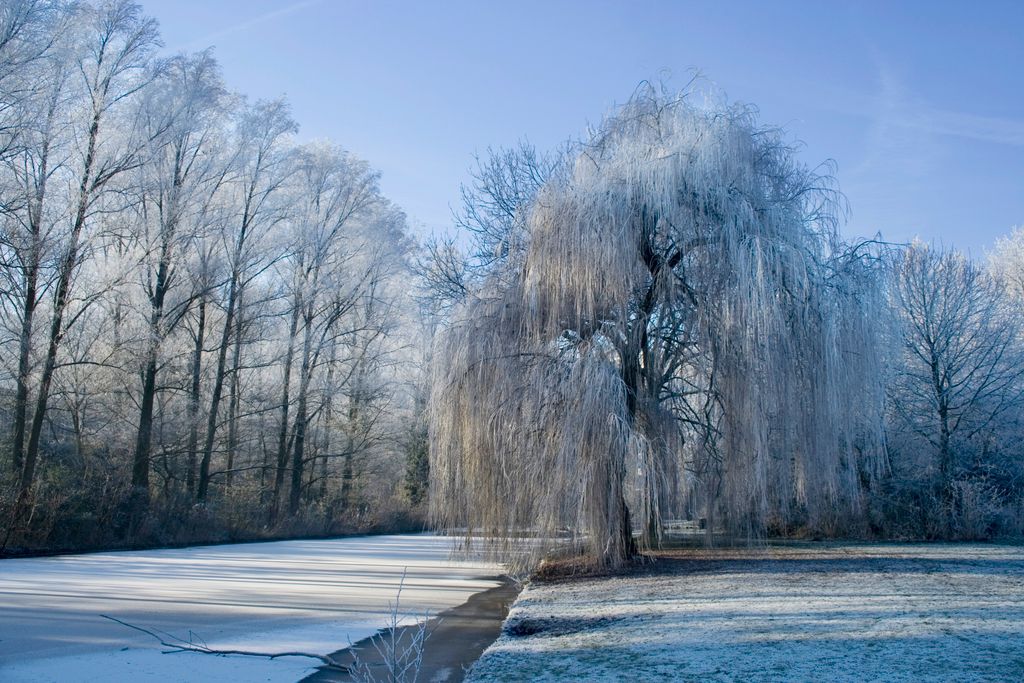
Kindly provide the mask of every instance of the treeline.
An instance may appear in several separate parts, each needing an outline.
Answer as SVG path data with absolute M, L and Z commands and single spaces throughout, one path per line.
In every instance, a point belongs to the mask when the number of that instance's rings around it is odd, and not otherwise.
M 387 528 L 409 524 L 422 497 L 424 429 L 417 411 L 423 402 L 416 309 L 408 293 L 408 258 L 413 248 L 403 213 L 381 194 L 373 168 L 329 142 L 296 144 L 297 127 L 284 100 L 251 102 L 228 89 L 210 52 L 160 57 L 158 25 L 131 2 L 68 3 L 45 0 L 10 0 L 0 8 L 0 420 L 0 524 L 3 548 L 76 548 Z
M 210 52 L 162 57 L 156 23 L 129 1 L 7 0 L 0 13 L 0 552 L 173 543 L 386 529 L 421 524 L 429 485 L 435 523 L 457 529 L 576 531 L 607 563 L 622 561 L 640 543 L 658 544 L 664 519 L 704 519 L 708 529 L 746 538 L 768 534 L 919 538 L 979 538 L 1021 534 L 1024 523 L 1024 231 L 1003 238 L 984 264 L 942 247 L 841 239 L 842 198 L 831 175 L 803 168 L 778 132 L 758 126 L 754 110 L 709 99 L 703 106 L 644 87 L 588 138 L 544 155 L 527 145 L 482 156 L 456 216 L 457 238 L 415 244 L 401 211 L 381 194 L 374 169 L 330 142 L 296 143 L 297 126 L 283 100 L 251 102 L 228 89 Z

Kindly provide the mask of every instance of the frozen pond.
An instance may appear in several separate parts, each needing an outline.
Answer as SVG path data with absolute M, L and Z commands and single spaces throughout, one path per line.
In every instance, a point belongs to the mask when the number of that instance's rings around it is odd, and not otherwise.
M 130 552 L 116 552 L 0 561 L 0 681 L 141 681 L 198 680 L 295 681 L 311 671 L 318 661 L 296 658 L 276 660 L 191 654 L 162 654 L 157 642 L 99 616 L 106 614 L 140 626 L 188 638 L 189 630 L 212 647 L 273 651 L 296 650 L 327 654 L 369 635 L 385 625 L 405 572 L 399 611 L 412 619 L 460 605 L 473 594 L 497 585 L 497 565 L 450 560 L 453 539 L 428 535 L 396 535 L 324 540 L 289 541 Z

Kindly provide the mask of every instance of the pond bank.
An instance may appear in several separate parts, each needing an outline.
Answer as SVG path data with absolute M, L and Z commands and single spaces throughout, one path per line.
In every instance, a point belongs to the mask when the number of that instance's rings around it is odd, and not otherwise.
M 509 578 L 503 576 L 501 585 L 473 595 L 463 604 L 445 611 L 427 621 L 427 637 L 423 645 L 418 680 L 440 683 L 457 683 L 463 680 L 466 672 L 480 656 L 500 635 L 503 622 L 521 587 Z M 334 660 L 346 666 L 352 666 L 357 660 L 373 674 L 386 671 L 384 658 L 371 641 L 382 636 L 374 636 L 362 640 L 331 655 Z M 355 680 L 351 675 L 327 669 L 322 669 L 304 679 L 301 683 L 339 683 Z M 394 636 L 397 643 L 410 643 L 420 625 L 399 626 Z

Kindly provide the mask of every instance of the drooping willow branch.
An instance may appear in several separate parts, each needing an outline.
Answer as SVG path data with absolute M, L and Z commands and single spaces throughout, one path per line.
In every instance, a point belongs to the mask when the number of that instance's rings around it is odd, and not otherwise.
M 432 514 L 440 526 L 492 536 L 505 561 L 527 565 L 541 557 L 549 543 L 516 541 L 529 533 L 549 540 L 568 528 L 601 564 L 616 565 L 631 555 L 636 527 L 646 543 L 657 544 L 661 520 L 686 508 L 735 535 L 756 536 L 772 525 L 804 524 L 821 527 L 859 506 L 860 482 L 882 463 L 882 395 L 877 352 L 881 299 L 868 260 L 838 237 L 842 200 L 831 177 L 800 165 L 779 131 L 759 127 L 753 109 L 717 104 L 694 106 L 686 97 L 668 96 L 644 89 L 578 146 L 566 172 L 554 174 L 526 209 L 523 253 L 458 307 L 436 350 L 431 433 Z

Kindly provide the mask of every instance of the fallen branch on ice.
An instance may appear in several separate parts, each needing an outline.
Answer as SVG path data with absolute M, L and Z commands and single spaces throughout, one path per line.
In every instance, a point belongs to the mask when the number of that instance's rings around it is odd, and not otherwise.
M 347 673 L 351 673 L 349 667 L 342 665 L 329 656 L 298 651 L 274 652 L 261 652 L 231 649 L 216 649 L 208 647 L 205 643 L 200 643 L 190 640 L 185 640 L 166 633 L 162 634 L 107 615 L 100 616 L 132 629 L 146 634 L 157 640 L 161 646 L 168 648 L 164 653 L 191 652 L 223 656 L 230 655 L 238 655 L 258 657 L 273 659 L 290 656 L 317 659 L 328 667 Z

